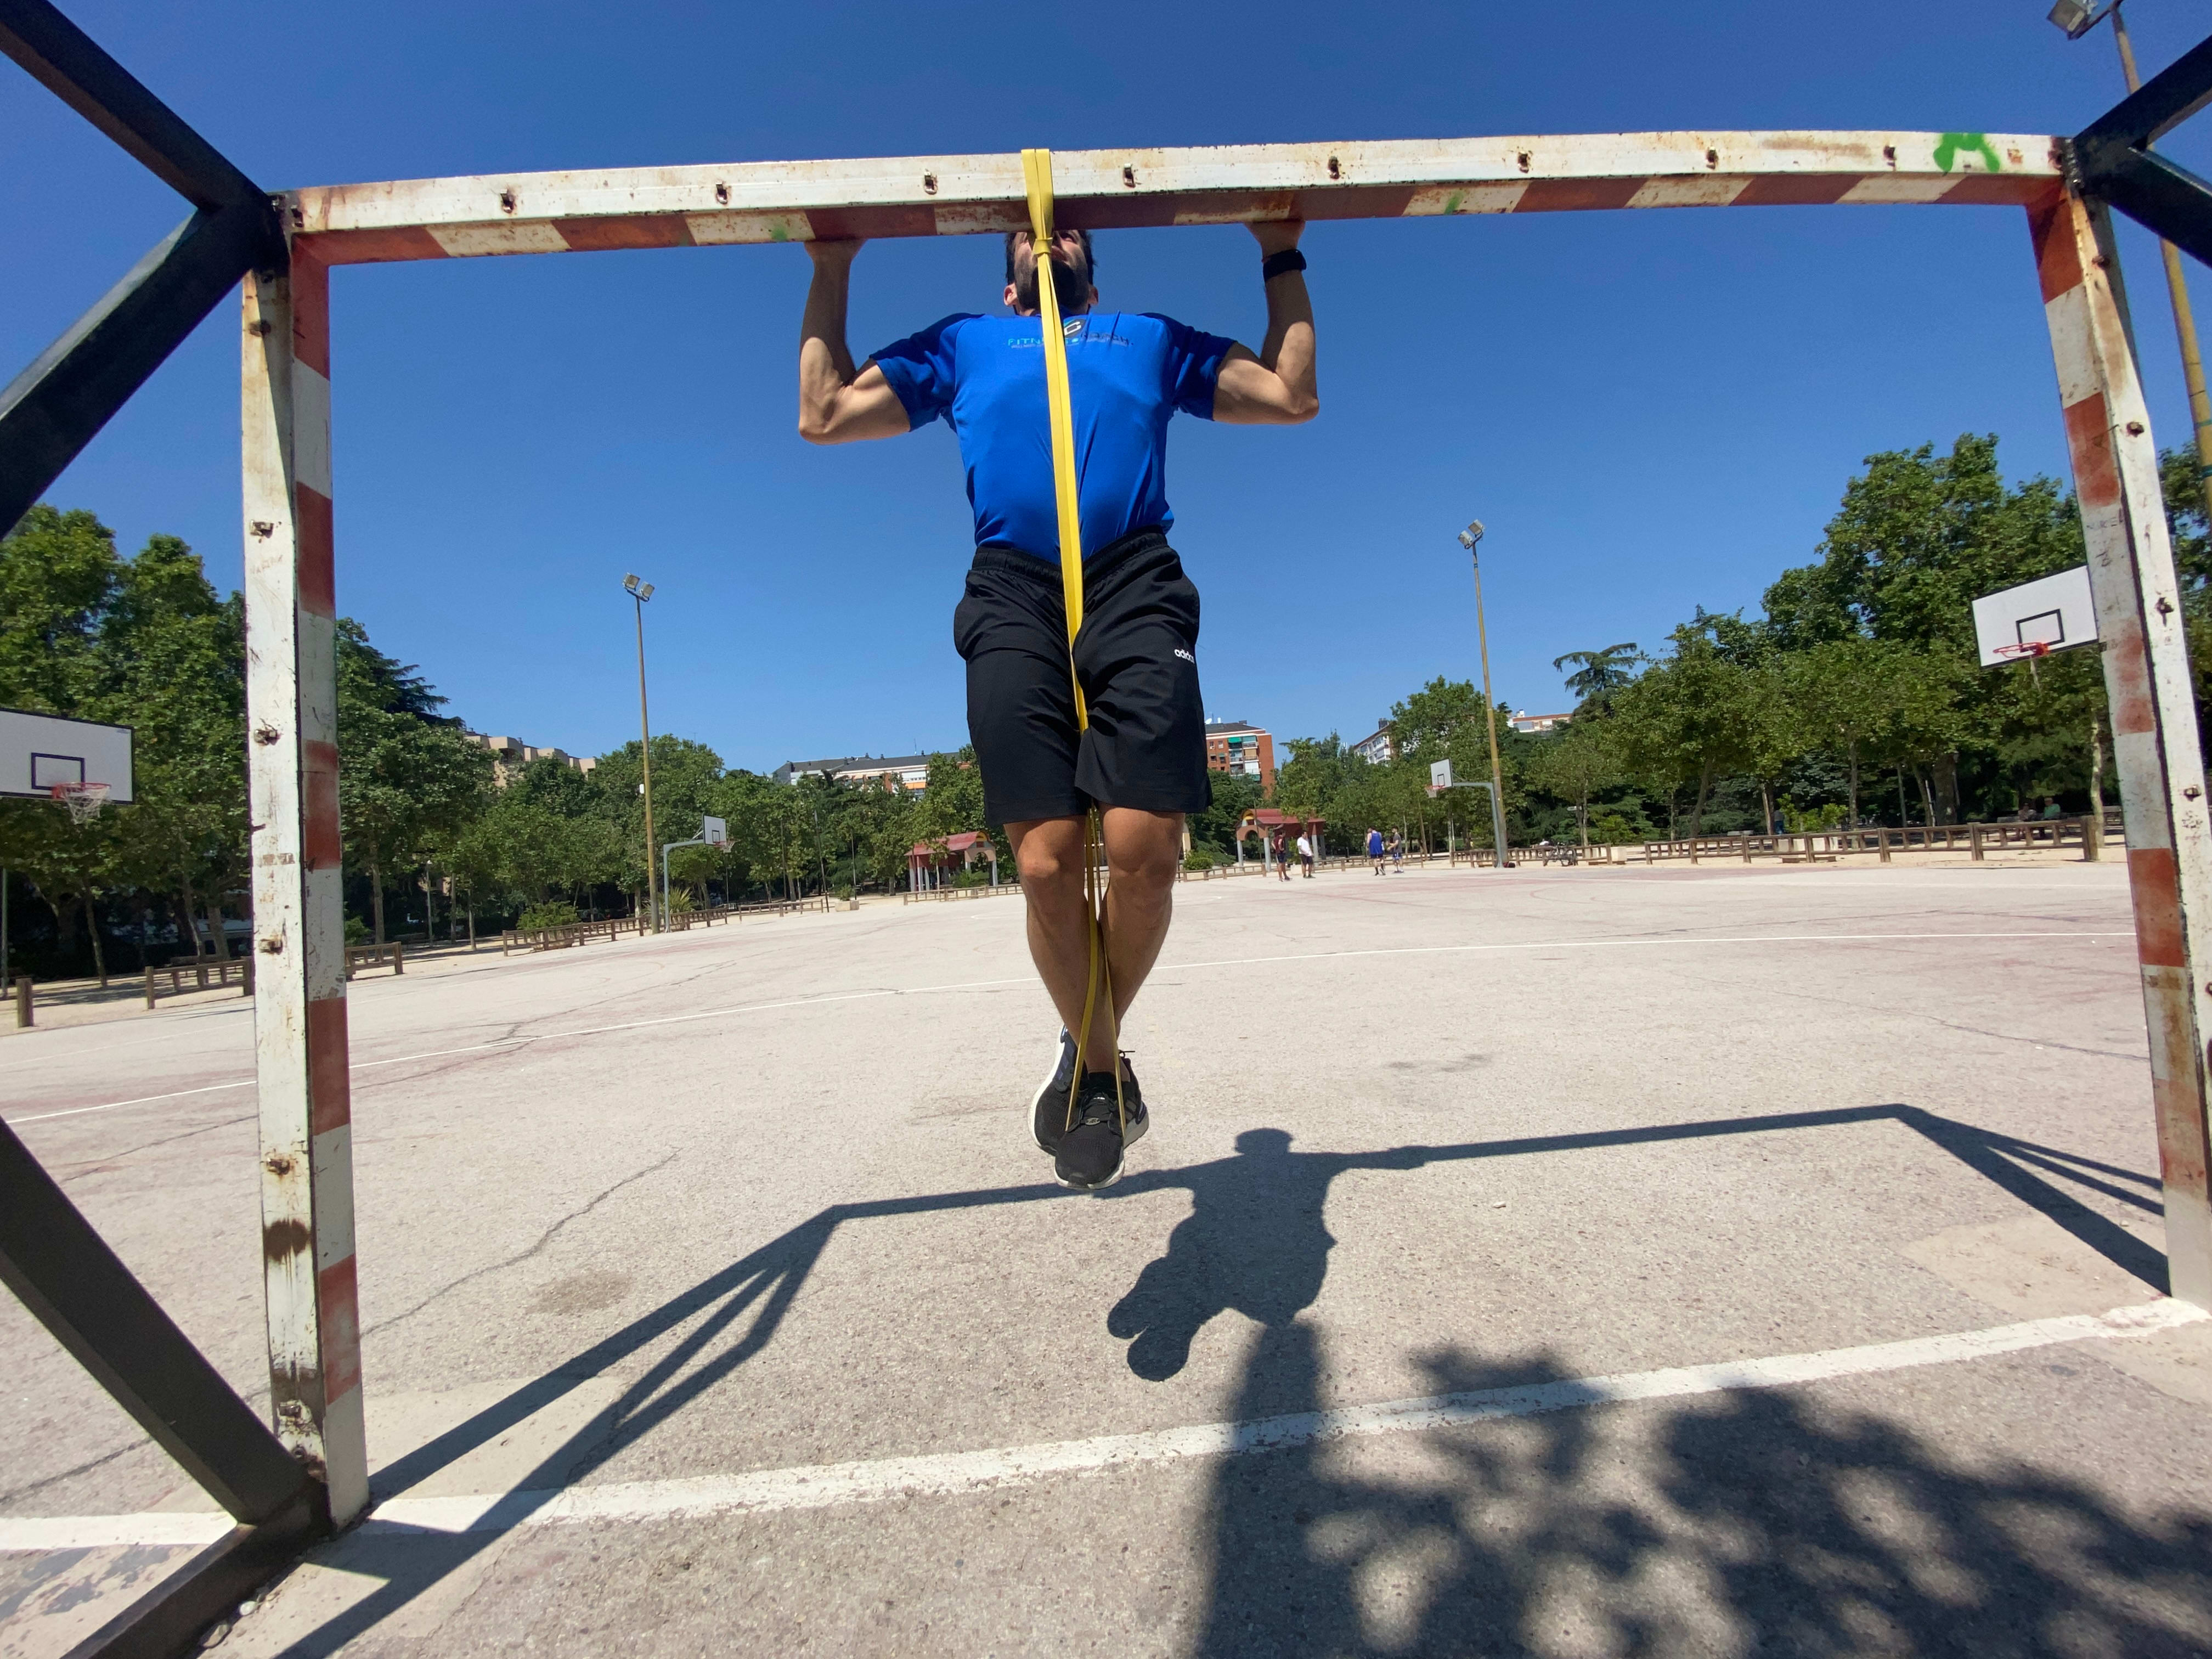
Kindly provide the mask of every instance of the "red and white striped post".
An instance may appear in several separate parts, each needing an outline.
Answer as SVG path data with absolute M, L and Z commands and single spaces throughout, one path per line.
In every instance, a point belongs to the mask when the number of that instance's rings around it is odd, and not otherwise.
M 2136 369 L 2108 213 L 2063 191 L 2028 209 L 2096 605 L 2126 829 L 2127 857 L 2146 1011 L 2172 1295 L 2212 1309 L 2212 1188 L 2208 1188 L 2208 1029 L 2212 1029 L 2212 830 L 2184 636 L 2181 600 L 2159 483 L 2156 453 Z
M 273 1414 L 278 1437 L 326 1484 L 333 1523 L 342 1525 L 364 1507 L 368 1495 L 356 1276 L 337 775 L 327 266 L 307 246 L 294 251 L 289 274 L 250 273 L 243 294 L 242 434 L 250 790 L 264 1255 Z

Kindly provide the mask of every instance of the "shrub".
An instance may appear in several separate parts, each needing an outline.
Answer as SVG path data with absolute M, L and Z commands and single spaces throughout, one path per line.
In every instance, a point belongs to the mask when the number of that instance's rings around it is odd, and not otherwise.
M 1216 866 L 1218 860 L 1212 849 L 1203 846 L 1195 846 L 1187 854 L 1182 862 L 1183 870 L 1189 872 L 1203 872 Z
M 517 924 L 520 929 L 529 930 L 564 927 L 575 924 L 579 919 L 575 906 L 566 902 L 546 902 L 526 907 L 521 913 Z
M 363 945 L 370 942 L 370 930 L 367 923 L 356 916 L 349 915 L 344 917 L 344 939 L 348 945 Z

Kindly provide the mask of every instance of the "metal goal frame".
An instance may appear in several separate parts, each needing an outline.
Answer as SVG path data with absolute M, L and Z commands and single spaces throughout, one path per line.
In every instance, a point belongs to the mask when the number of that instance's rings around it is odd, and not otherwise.
M 368 183 L 264 193 L 44 0 L 0 0 L 0 47 L 193 203 L 193 216 L 0 394 L 0 526 L 12 525 L 199 320 L 240 284 L 242 469 L 262 1234 L 274 1435 L 261 1427 L 7 1129 L 0 1126 L 0 1276 L 240 1525 L 86 1644 L 84 1653 L 176 1651 L 301 1540 L 358 1515 L 368 1498 L 355 1253 L 336 718 L 330 271 L 334 265 L 517 254 L 999 233 L 1028 223 L 1017 155 L 685 166 Z M 1060 220 L 1079 228 L 1662 208 L 1879 204 L 2008 206 L 2023 211 L 2042 294 L 2104 650 L 2149 1045 L 2172 1295 L 2212 1309 L 2212 1185 L 2208 1185 L 2208 1040 L 2212 1040 L 2212 836 L 2175 570 L 2108 210 L 2116 205 L 2203 260 L 2212 260 L 2212 188 L 2149 150 L 2154 139 L 2212 100 L 2212 41 L 2208 40 L 2075 139 L 1984 133 L 1768 131 L 1666 132 L 1062 152 L 1053 158 Z

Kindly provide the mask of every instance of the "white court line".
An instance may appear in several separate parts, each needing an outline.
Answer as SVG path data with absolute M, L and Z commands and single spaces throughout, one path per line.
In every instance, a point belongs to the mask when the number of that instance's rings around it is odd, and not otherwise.
M 1443 1429 L 1601 1405 L 1777 1387 L 1969 1360 L 2081 1340 L 2137 1336 L 2201 1322 L 2209 1315 L 2190 1304 L 2164 1299 L 2100 1314 L 2051 1317 L 1984 1329 L 1835 1350 L 1425 1397 L 1372 1406 L 1014 1447 L 791 1468 L 727 1475 L 385 1501 L 372 1510 L 360 1530 L 382 1534 L 483 1533 L 557 1523 L 646 1521 L 740 1511 L 773 1511 L 948 1495 L 1145 1464 L 1278 1450 L 1348 1437 Z M 224 1534 L 233 1523 L 222 1515 L 156 1513 L 81 1517 L 0 1517 L 0 1552 L 206 1543 Z
M 1777 936 L 1648 937 L 1374 948 L 1285 954 L 1156 965 L 1153 975 L 1205 969 L 1344 958 L 1531 951 L 1770 944 L 1776 945 L 1844 942 L 2078 939 L 2102 939 L 2134 938 L 2130 931 L 2094 932 L 2056 930 L 1997 933 L 1976 932 L 1852 933 Z M 855 1000 L 930 994 L 1033 982 L 1033 975 L 912 988 L 891 988 L 738 1006 L 587 1028 L 536 1034 L 350 1065 L 354 1072 L 461 1054 L 504 1049 L 532 1043 L 605 1035 L 763 1012 Z M 9 1125 L 41 1121 L 252 1085 L 251 1078 L 185 1091 L 3 1120 Z

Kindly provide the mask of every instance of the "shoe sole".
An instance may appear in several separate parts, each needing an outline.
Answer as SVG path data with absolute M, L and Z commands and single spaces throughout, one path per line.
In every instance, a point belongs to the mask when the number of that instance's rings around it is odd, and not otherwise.
M 1064 1031 L 1052 1066 L 1034 1095 L 1030 1109 L 1030 1121 L 1033 1138 L 1041 1151 L 1049 1155 L 1056 1155 L 1056 1146 L 1047 1143 L 1036 1131 L 1038 1116 L 1049 1096 L 1054 1091 L 1055 1084 L 1064 1094 L 1069 1083 L 1061 1078 L 1060 1066 L 1072 1039 Z

